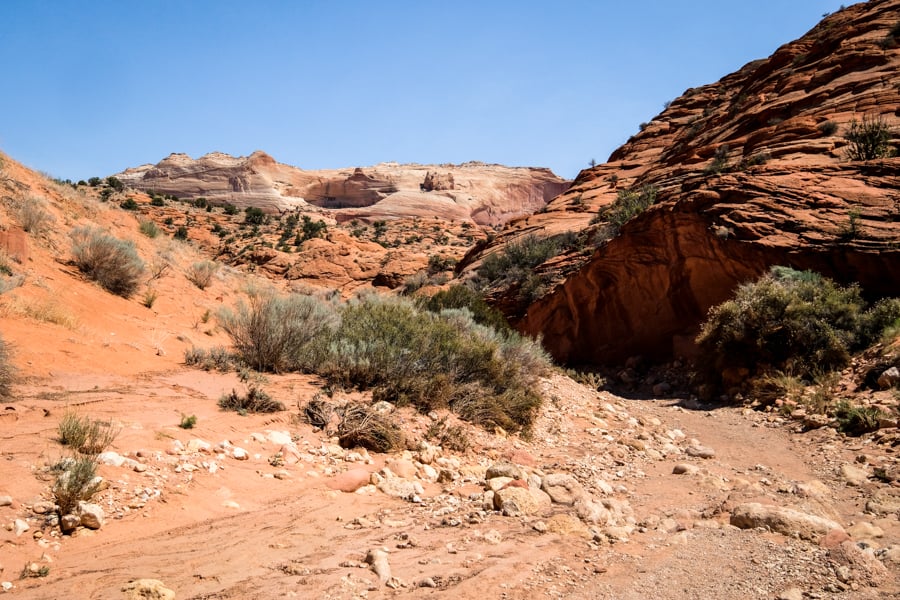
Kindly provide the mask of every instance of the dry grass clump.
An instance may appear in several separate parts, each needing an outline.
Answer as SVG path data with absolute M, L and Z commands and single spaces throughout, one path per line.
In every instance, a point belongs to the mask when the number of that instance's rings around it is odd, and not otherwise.
M 95 281 L 108 291 L 127 298 L 135 291 L 145 270 L 143 262 L 138 255 L 133 242 L 118 239 L 96 228 L 85 226 L 76 228 L 71 232 L 73 257 L 75 264 L 86 276 Z
M 362 447 L 372 451 L 385 453 L 405 448 L 405 438 L 400 427 L 387 416 L 377 411 L 368 404 L 355 403 L 344 406 L 343 417 L 338 427 L 339 442 L 342 447 L 347 448 Z
M 184 361 L 187 366 L 197 366 L 207 371 L 217 370 L 224 372 L 232 368 L 235 364 L 235 359 L 231 352 L 221 346 L 216 346 L 209 348 L 201 348 L 194 346 L 184 351 Z
M 218 264 L 212 261 L 207 261 L 194 262 L 186 271 L 186 276 L 188 280 L 201 290 L 205 290 L 211 283 L 214 276 L 218 269 Z
M 105 451 L 119 434 L 120 429 L 111 422 L 93 419 L 89 417 L 82 417 L 68 410 L 63 416 L 58 426 L 58 440 L 61 444 L 69 447 L 78 455 L 89 456 L 95 456 Z
M 224 410 L 230 410 L 235 411 L 241 414 L 254 413 L 271 413 L 285 410 L 284 404 L 279 401 L 275 400 L 267 393 L 255 385 L 251 385 L 245 394 L 241 395 L 233 389 L 230 393 L 223 395 L 218 402 L 218 406 Z
M 446 449 L 460 452 L 464 452 L 469 448 L 470 444 L 465 427 L 448 423 L 448 419 L 446 416 L 438 420 L 432 422 L 429 426 L 425 434 L 425 438 L 434 442 L 441 447 Z
M 324 429 L 331 423 L 336 413 L 336 408 L 334 404 L 318 397 L 313 397 L 302 409 L 303 418 L 313 427 Z
M 15 208 L 15 216 L 19 222 L 24 231 L 37 235 L 43 233 L 49 226 L 52 222 L 53 218 L 47 210 L 45 201 L 33 196 L 24 198 Z
M 75 456 L 77 457 L 64 459 L 54 468 L 57 472 L 55 481 L 52 490 L 55 502 L 59 509 L 60 516 L 72 513 L 80 501 L 89 501 L 99 489 L 100 481 L 96 474 L 97 463 L 93 457 L 83 456 Z

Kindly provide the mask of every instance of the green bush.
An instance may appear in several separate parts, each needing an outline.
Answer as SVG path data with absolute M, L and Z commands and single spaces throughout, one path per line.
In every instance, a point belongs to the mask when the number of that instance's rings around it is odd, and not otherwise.
M 315 238 L 319 238 L 323 237 L 327 231 L 327 225 L 323 220 L 312 221 L 310 217 L 303 214 L 301 228 L 302 234 L 299 238 L 299 243 Z
M 881 116 L 864 115 L 861 122 L 854 119 L 850 123 L 844 137 L 849 143 L 847 155 L 850 160 L 859 161 L 866 161 L 890 156 L 892 152 L 890 144 L 891 136 L 891 129 Z
M 423 311 L 405 299 L 371 296 L 347 304 L 341 309 L 341 325 L 331 334 L 326 351 L 314 369 L 332 384 L 373 389 L 373 397 L 401 404 L 412 404 L 421 410 L 448 407 L 467 419 L 487 427 L 499 426 L 509 431 L 529 429 L 540 403 L 540 396 L 536 390 L 536 379 L 547 370 L 550 361 L 536 343 L 512 333 L 503 335 L 474 322 L 467 310 L 445 310 L 439 314 Z M 492 411 L 467 410 L 476 398 L 479 404 L 492 406 Z
M 625 223 L 642 212 L 655 203 L 657 195 L 657 188 L 650 186 L 644 186 L 638 190 L 619 190 L 615 201 L 608 207 L 602 210 L 592 222 L 597 223 L 605 220 L 610 230 L 609 237 L 615 237 Z
M 96 477 L 96 471 L 97 463 L 93 458 L 84 456 L 77 456 L 73 458 L 64 459 L 58 467 L 56 476 L 52 491 L 55 503 L 59 508 L 59 515 L 63 516 L 72 513 L 80 501 L 89 501 L 99 489 L 100 482 Z
M 226 309 L 220 313 L 219 321 L 232 340 L 237 354 L 246 364 L 259 371 L 279 372 L 301 368 L 309 361 L 309 346 L 316 337 L 334 324 L 336 317 L 333 309 L 322 301 L 312 297 L 297 294 L 281 297 L 271 292 L 251 292 L 248 303 L 240 302 L 234 311 Z
M 110 292 L 127 298 L 135 291 L 144 272 L 144 264 L 138 255 L 133 242 L 120 240 L 95 228 L 85 226 L 74 229 L 71 233 L 74 261 L 77 267 L 88 277 Z
M 106 178 L 106 184 L 111 188 L 117 192 L 121 192 L 124 191 L 125 187 L 124 183 L 120 180 L 113 176 L 111 176 Z
M 180 424 L 179 422 L 179 427 L 183 429 L 193 429 L 197 423 L 197 419 L 196 415 L 189 415 L 182 414 Z
M 485 257 L 476 272 L 481 283 L 484 287 L 488 287 L 499 284 L 504 286 L 515 285 L 521 286 L 535 276 L 531 270 L 566 250 L 569 239 L 567 235 L 541 238 L 532 233 L 510 242 L 501 249 Z
M 245 210 L 245 223 L 256 225 L 262 225 L 265 221 L 266 214 L 260 208 L 256 207 L 247 207 Z
M 184 226 L 179 226 L 173 234 L 173 238 L 179 240 L 183 241 L 187 241 L 189 234 L 188 229 Z
M 468 286 L 462 285 L 453 285 L 445 290 L 441 290 L 430 297 L 419 301 L 419 306 L 433 313 L 439 313 L 445 309 L 467 309 L 476 323 L 492 328 L 499 332 L 510 331 L 510 327 L 506 319 L 500 311 L 488 305 L 480 294 Z
M 130 197 L 120 203 L 120 207 L 125 210 L 133 211 L 138 209 L 138 203 L 132 198 Z
M 848 364 L 850 353 L 865 347 L 879 338 L 886 327 L 894 323 L 900 315 L 900 300 L 885 300 L 868 309 L 857 286 L 842 287 L 816 273 L 796 271 L 785 267 L 773 267 L 770 272 L 758 280 L 739 287 L 734 298 L 712 308 L 697 340 L 704 355 L 702 362 L 715 374 L 730 368 L 745 368 L 751 373 L 767 368 L 775 369 L 801 377 L 808 377 L 817 373 L 841 368 Z
M 838 125 L 833 121 L 829 120 L 819 124 L 817 128 L 822 135 L 827 136 L 831 136 L 835 134 L 838 130 Z
M 875 431 L 879 429 L 879 421 L 882 415 L 876 407 L 856 406 L 844 401 L 836 406 L 834 410 L 834 416 L 837 421 L 838 427 L 841 431 L 848 435 L 857 436 L 870 432 Z

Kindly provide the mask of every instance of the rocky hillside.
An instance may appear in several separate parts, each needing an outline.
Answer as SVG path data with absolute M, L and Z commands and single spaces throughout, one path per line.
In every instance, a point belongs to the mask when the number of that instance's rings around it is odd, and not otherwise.
M 604 163 L 581 173 L 572 186 L 542 212 L 511 223 L 489 248 L 480 248 L 466 257 L 467 273 L 474 273 L 483 258 L 532 232 L 540 237 L 578 231 L 578 243 L 535 270 L 548 284 L 546 294 L 522 308 L 516 283 L 493 286 L 492 295 L 524 332 L 543 335 L 544 343 L 557 359 L 571 363 L 601 363 L 638 355 L 660 358 L 689 353 L 699 325 L 710 307 L 728 298 L 737 285 L 761 274 L 775 263 L 814 270 L 842 282 L 858 282 L 869 296 L 900 295 L 900 250 L 897 245 L 900 211 L 900 159 L 882 153 L 872 160 L 858 160 L 847 138 L 853 122 L 882 124 L 890 137 L 888 151 L 896 145 L 900 118 L 900 0 L 872 0 L 830 15 L 799 40 L 784 45 L 767 59 L 755 61 L 715 83 L 684 91 Z M 654 204 L 617 230 L 610 226 L 611 209 L 618 199 L 643 195 Z
M 326 208 L 336 221 L 434 217 L 450 220 L 470 220 L 482 225 L 498 225 L 541 209 L 552 198 L 566 189 L 570 183 L 544 168 L 515 168 L 472 162 L 459 165 L 428 165 L 385 163 L 368 168 L 307 171 L 277 162 L 264 152 L 258 151 L 247 157 L 234 157 L 220 153 L 210 153 L 195 160 L 184 154 L 173 154 L 156 164 L 128 169 L 116 176 L 129 186 L 141 190 L 173 195 L 190 201 L 202 196 L 214 203 L 230 203 L 241 208 L 255 206 L 272 213 L 314 207 Z

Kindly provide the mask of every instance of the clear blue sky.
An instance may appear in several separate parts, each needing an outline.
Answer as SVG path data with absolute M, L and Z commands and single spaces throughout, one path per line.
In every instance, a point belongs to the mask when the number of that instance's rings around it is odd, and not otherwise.
M 710 83 L 805 33 L 842 2 L 827 0 L 703 0 L 415 1 L 51 0 L 1 0 L 0 5 L 0 55 L 3 59 L 0 105 L 0 149 L 31 167 L 71 180 L 112 174 L 130 166 L 159 161 L 173 151 L 196 157 L 214 150 L 242 156 L 261 148 L 280 161 L 307 169 L 370 165 L 385 161 L 431 163 L 477 161 L 546 167 L 571 178 L 593 158 L 601 162 L 669 101 L 690 87 Z

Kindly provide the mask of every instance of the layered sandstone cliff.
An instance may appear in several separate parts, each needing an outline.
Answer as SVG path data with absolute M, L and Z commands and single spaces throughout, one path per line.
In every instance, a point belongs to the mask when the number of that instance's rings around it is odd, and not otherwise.
M 900 0 L 872 0 L 830 15 L 801 39 L 783 46 L 767 59 L 755 61 L 714 84 L 687 90 L 601 165 L 581 173 L 569 190 L 551 202 L 546 211 L 511 223 L 492 245 L 467 257 L 468 272 L 473 272 L 483 257 L 527 233 L 548 235 L 577 230 L 589 244 L 538 268 L 539 272 L 575 271 L 566 278 L 558 277 L 552 291 L 523 309 L 511 309 L 516 289 L 492 289 L 494 300 L 508 310 L 521 331 L 543 335 L 544 343 L 557 359 L 571 363 L 603 363 L 637 354 L 659 358 L 690 352 L 691 342 L 709 308 L 727 298 L 739 284 L 759 275 L 775 263 L 815 270 L 843 282 L 858 282 L 869 296 L 900 295 L 900 158 L 850 161 L 846 136 L 851 121 L 879 117 L 896 134 L 900 128 Z M 606 242 L 603 219 L 594 223 L 596 214 L 612 204 L 622 190 L 646 188 L 656 190 L 656 204 L 624 225 L 619 234 Z
M 220 153 L 210 153 L 195 160 L 184 154 L 173 154 L 156 164 L 128 169 L 116 176 L 130 186 L 141 190 L 174 195 L 182 199 L 206 198 L 215 203 L 230 203 L 242 208 L 256 206 L 273 213 L 316 206 L 325 209 L 338 221 L 433 217 L 454 220 L 470 220 L 481 225 L 498 225 L 541 209 L 551 199 L 566 189 L 569 183 L 543 168 L 517 168 L 473 162 L 457 165 L 428 165 L 385 163 L 366 168 L 307 171 L 279 163 L 263 152 L 257 151 L 247 157 L 234 157 Z

